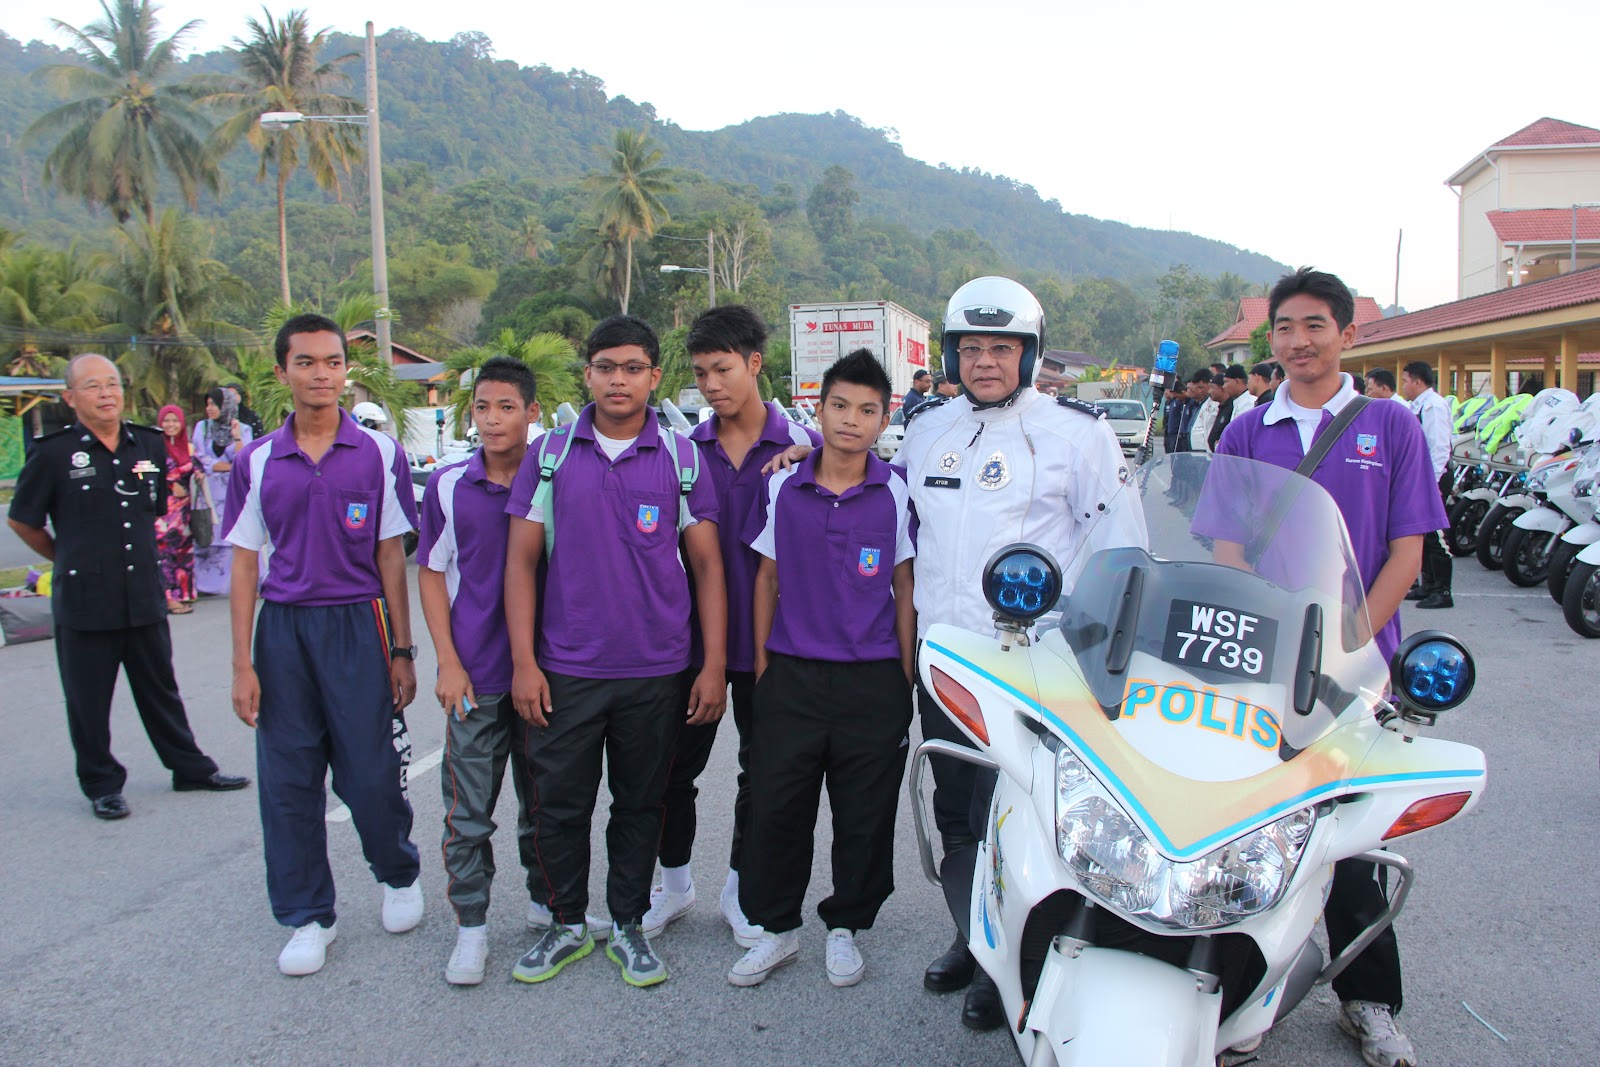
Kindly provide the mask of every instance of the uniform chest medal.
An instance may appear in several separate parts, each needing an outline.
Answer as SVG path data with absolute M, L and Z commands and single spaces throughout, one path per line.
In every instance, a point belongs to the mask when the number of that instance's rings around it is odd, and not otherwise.
M 148 459 L 142 459 L 132 467 L 132 472 L 142 479 L 145 475 L 157 473 L 158 469 L 155 464 Z
M 977 482 L 980 489 L 991 491 L 999 490 L 1011 482 L 1011 472 L 1004 454 L 997 451 L 986 460 L 978 475 Z
M 87 452 L 83 451 L 77 451 L 72 454 L 70 462 L 73 468 L 80 469 L 87 467 L 90 462 L 90 458 Z
M 962 458 L 959 452 L 952 450 L 942 454 L 938 461 L 938 468 L 941 473 L 948 475 L 958 472 L 962 464 Z

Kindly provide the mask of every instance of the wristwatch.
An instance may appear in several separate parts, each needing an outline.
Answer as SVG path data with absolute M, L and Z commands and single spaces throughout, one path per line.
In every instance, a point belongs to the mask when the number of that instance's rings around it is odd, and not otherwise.
M 409 646 L 398 646 L 390 648 L 390 654 L 391 658 L 402 658 L 410 660 L 414 662 L 416 657 L 416 645 Z

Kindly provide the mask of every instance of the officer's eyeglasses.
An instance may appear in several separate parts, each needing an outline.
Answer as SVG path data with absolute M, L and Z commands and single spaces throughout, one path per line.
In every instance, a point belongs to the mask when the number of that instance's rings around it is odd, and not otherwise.
M 626 364 L 620 364 L 608 361 L 592 361 L 587 364 L 589 368 L 602 377 L 610 377 L 620 369 L 628 378 L 637 378 L 653 369 L 652 364 L 646 363 L 631 362 Z
M 70 386 L 72 392 L 92 395 L 114 393 L 123 391 L 123 384 L 119 378 L 107 381 L 92 381 Z
M 1020 346 L 1009 343 L 1001 343 L 988 346 L 964 345 L 958 348 L 958 355 L 963 358 L 976 359 L 987 353 L 997 359 L 1006 359 L 1020 352 Z

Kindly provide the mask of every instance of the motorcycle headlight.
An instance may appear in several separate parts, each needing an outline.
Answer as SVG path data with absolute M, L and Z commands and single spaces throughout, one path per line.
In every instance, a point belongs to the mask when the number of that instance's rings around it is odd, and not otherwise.
M 1555 465 L 1547 465 L 1539 468 L 1528 475 L 1526 486 L 1529 491 L 1544 490 L 1547 478 Z
M 1273 907 L 1291 881 L 1316 821 L 1314 808 L 1304 808 L 1222 846 L 1193 861 L 1177 863 L 1164 856 L 1074 753 L 1064 745 L 1057 750 L 1056 785 L 1056 826 L 1058 853 L 1085 891 L 1108 906 L 1164 927 L 1186 930 L 1209 929 L 1241 921 Z

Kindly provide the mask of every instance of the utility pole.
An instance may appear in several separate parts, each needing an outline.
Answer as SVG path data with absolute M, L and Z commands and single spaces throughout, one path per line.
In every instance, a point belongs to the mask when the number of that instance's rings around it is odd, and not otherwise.
M 1401 256 L 1401 250 L 1403 239 L 1403 227 L 1398 232 L 1397 240 L 1393 306 L 1398 315 L 1400 307 L 1399 294 Z
M 391 326 L 387 279 L 386 247 L 384 223 L 379 111 L 374 24 L 369 21 L 366 25 L 366 53 L 365 57 L 366 79 L 369 184 L 374 292 L 377 306 L 375 313 L 375 332 L 378 357 L 386 367 L 392 363 Z
M 707 242 L 708 248 L 708 279 L 709 307 L 713 309 L 716 307 L 714 248 L 714 230 L 708 230 Z

